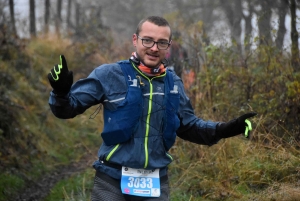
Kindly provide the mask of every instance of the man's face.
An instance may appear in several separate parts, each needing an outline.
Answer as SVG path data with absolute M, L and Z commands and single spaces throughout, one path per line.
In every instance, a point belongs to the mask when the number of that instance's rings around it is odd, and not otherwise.
M 171 32 L 170 28 L 167 26 L 158 26 L 150 22 L 146 21 L 147 22 L 144 22 L 141 28 L 139 35 L 140 39 L 135 33 L 133 36 L 133 44 L 135 47 L 140 60 L 145 66 L 153 68 L 157 67 L 165 58 L 166 55 L 169 50 L 169 46 L 166 50 L 161 50 L 157 48 L 157 44 L 150 48 L 148 47 L 144 47 L 140 38 L 146 39 L 150 39 L 156 42 L 160 41 L 165 42 L 169 42 L 169 40 Z

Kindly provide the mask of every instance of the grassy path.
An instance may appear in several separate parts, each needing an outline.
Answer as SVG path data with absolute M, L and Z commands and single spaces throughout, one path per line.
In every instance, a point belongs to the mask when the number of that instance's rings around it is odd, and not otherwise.
M 68 178 L 74 175 L 74 174 L 82 172 L 89 168 L 92 169 L 92 164 L 95 159 L 95 156 L 92 156 L 89 154 L 81 158 L 81 160 L 75 163 L 69 164 L 71 165 L 61 167 L 54 171 L 49 174 L 46 175 L 42 178 L 41 178 L 37 181 L 28 180 L 27 183 L 26 188 L 16 197 L 10 200 L 13 201 L 39 201 L 44 200 L 46 196 L 50 193 L 51 189 L 60 181 Z

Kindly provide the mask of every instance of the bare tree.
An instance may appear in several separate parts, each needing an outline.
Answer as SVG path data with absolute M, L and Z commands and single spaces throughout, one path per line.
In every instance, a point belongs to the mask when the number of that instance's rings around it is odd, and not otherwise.
M 30 24 L 30 33 L 31 37 L 36 37 L 36 26 L 35 11 L 35 0 L 31 0 L 29 1 L 30 3 L 30 9 L 29 13 L 30 13 L 29 17 L 30 19 L 29 18 Z
M 285 18 L 289 9 L 289 0 L 279 0 L 277 8 L 277 11 L 279 19 L 279 24 L 277 32 L 277 36 L 275 40 L 276 47 L 280 49 L 283 47 L 284 40 L 284 36 L 286 32 L 285 22 Z
M 50 10 L 50 0 L 45 0 L 45 13 L 44 18 L 45 22 L 44 20 L 45 25 L 43 26 L 45 26 L 44 30 L 45 34 L 48 34 L 49 30 L 49 26 Z
M 60 31 L 62 18 L 61 17 L 62 1 L 63 0 L 57 0 L 57 5 L 55 22 L 55 28 L 57 36 L 60 37 Z
M 247 15 L 243 13 L 243 17 L 245 21 L 245 32 L 244 45 L 244 49 L 246 53 L 250 51 L 251 43 L 250 45 L 250 40 L 252 36 L 252 32 L 253 28 L 252 25 L 252 21 L 251 23 L 253 16 L 255 3 L 251 0 L 246 0 L 245 2 L 247 6 L 246 11 L 248 13 Z
M 242 1 L 240 0 L 223 1 L 221 0 L 220 2 L 222 7 L 225 12 L 231 32 L 231 37 L 234 42 L 237 46 L 237 50 L 241 53 L 242 53 L 241 38 L 242 29 L 241 26 L 241 21 L 243 17 L 242 6 Z
M 291 20 L 291 36 L 292 46 L 291 50 L 292 54 L 292 64 L 295 70 L 296 71 L 300 71 L 299 60 L 299 56 L 298 39 L 299 35 L 296 28 L 296 0 L 290 0 L 290 4 Z
M 76 3 L 75 14 L 75 25 L 76 35 L 80 35 L 80 5 L 77 1 Z
M 11 30 L 13 34 L 14 35 L 16 36 L 17 35 L 15 23 L 15 19 L 14 4 L 14 0 L 9 0 L 10 15 L 11 21 L 10 23 L 11 27 L 12 30 Z
M 71 28 L 71 20 L 70 22 L 71 17 L 72 5 L 72 1 L 70 0 L 68 0 L 67 9 L 67 19 L 66 17 L 67 27 L 68 29 Z
M 273 0 L 260 0 L 258 6 L 259 4 L 261 8 L 259 12 L 257 12 L 258 18 L 258 26 L 259 30 L 260 44 L 272 45 L 271 30 L 271 25 L 272 7 L 273 3 L 272 5 Z

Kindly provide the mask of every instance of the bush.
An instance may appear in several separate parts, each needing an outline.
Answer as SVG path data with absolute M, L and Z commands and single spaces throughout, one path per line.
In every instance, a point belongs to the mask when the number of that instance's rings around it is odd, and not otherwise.
M 207 54 L 207 59 L 206 63 L 198 74 L 197 82 L 193 89 L 194 93 L 199 98 L 195 99 L 195 106 L 198 114 L 213 114 L 209 117 L 219 121 L 226 121 L 239 115 L 249 111 L 254 111 L 258 113 L 259 117 L 264 119 L 262 126 L 258 129 L 264 129 L 264 133 L 272 133 L 288 141 L 299 138 L 300 128 L 299 124 L 300 110 L 300 97 L 299 72 L 295 72 L 290 64 L 290 58 L 273 47 L 261 46 L 256 50 L 254 50 L 248 55 L 246 59 L 242 59 L 239 54 L 234 53 L 231 47 L 226 48 L 220 47 L 210 46 L 206 48 Z

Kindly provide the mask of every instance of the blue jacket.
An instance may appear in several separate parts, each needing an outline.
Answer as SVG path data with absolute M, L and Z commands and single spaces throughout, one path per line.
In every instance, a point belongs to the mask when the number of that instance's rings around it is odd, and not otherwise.
M 172 157 L 168 152 L 169 147 L 165 144 L 163 136 L 165 129 L 166 120 L 165 115 L 168 107 L 164 97 L 171 98 L 165 90 L 167 77 L 168 72 L 173 78 L 173 84 L 177 86 L 179 98 L 179 106 L 176 112 L 179 121 L 178 128 L 176 132 L 180 138 L 199 144 L 210 145 L 217 143 L 220 138 L 216 134 L 215 128 L 218 122 L 205 121 L 195 116 L 194 112 L 189 99 L 184 92 L 184 87 L 182 81 L 173 71 L 169 70 L 165 73 L 161 75 L 153 77 L 147 77 L 128 61 L 122 61 L 115 63 L 102 65 L 93 70 L 87 78 L 79 80 L 73 84 L 68 95 L 61 97 L 57 96 L 52 92 L 50 93 L 49 104 L 52 111 L 56 117 L 65 119 L 74 117 L 82 113 L 91 106 L 102 103 L 104 107 L 104 131 L 106 125 L 113 120 L 109 114 L 112 112 L 117 111 L 124 102 L 130 88 L 128 82 L 129 78 L 122 71 L 121 65 L 131 65 L 136 76 L 140 92 L 140 101 L 136 98 L 140 109 L 129 108 L 133 114 L 139 114 L 139 119 L 138 124 L 134 129 L 132 137 L 128 141 L 116 144 L 107 144 L 103 142 L 98 152 L 99 159 L 93 165 L 96 170 L 103 172 L 114 178 L 119 179 L 121 175 L 120 169 L 114 168 L 106 165 L 100 161 L 106 161 L 111 163 L 134 168 L 138 168 L 153 169 L 160 168 L 160 176 L 167 174 L 167 166 L 173 161 Z

